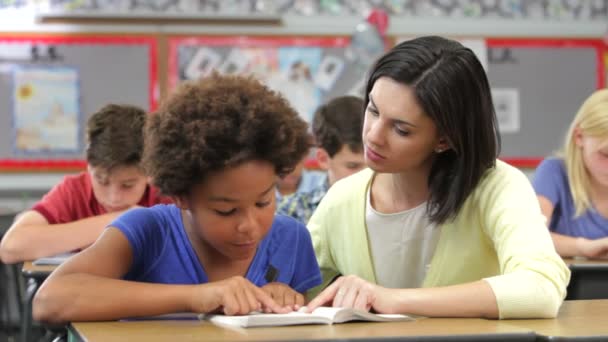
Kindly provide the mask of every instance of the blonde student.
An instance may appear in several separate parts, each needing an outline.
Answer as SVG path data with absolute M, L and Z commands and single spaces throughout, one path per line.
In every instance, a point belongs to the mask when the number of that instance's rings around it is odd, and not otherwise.
M 533 183 L 543 213 L 547 219 L 547 225 L 558 253 L 564 257 L 583 256 L 589 258 L 608 258 L 608 88 L 596 91 L 584 102 L 570 125 L 562 151 L 555 157 L 547 158 L 539 165 L 534 174 Z
M 306 226 L 287 216 L 275 216 L 275 190 L 277 177 L 290 171 L 308 150 L 307 125 L 282 97 L 252 78 L 214 75 L 195 82 L 183 84 L 151 117 L 145 132 L 144 164 L 154 183 L 163 193 L 175 199 L 175 205 L 160 205 L 132 210 L 114 220 L 94 244 L 62 265 L 43 283 L 34 300 L 33 315 L 38 320 L 54 322 L 105 320 L 188 311 L 202 313 L 221 311 L 227 314 L 246 314 L 253 311 L 288 312 L 304 304 L 303 293 L 321 282 L 321 276 Z
M 484 69 L 472 51 L 453 40 L 431 36 L 402 42 L 379 59 L 371 70 L 366 89 L 363 140 L 367 169 L 333 184 L 310 220 L 308 226 L 322 273 L 324 290 L 309 303 L 309 310 L 323 304 L 372 310 L 381 313 L 405 313 L 436 317 L 528 318 L 555 317 L 566 293 L 569 270 L 554 249 L 532 187 L 523 173 L 497 159 L 500 142 L 489 84 Z
M 140 108 L 127 105 L 108 104 L 94 113 L 87 122 L 86 135 L 88 144 L 86 149 L 87 171 L 74 175 L 68 175 L 29 210 L 19 215 L 4 237 L 0 245 L 0 257 L 4 263 L 14 263 L 86 248 L 96 240 L 108 223 L 130 208 L 141 206 L 146 207 L 161 203 L 169 203 L 170 199 L 160 196 L 157 190 L 148 184 L 148 177 L 142 169 L 140 163 L 143 150 L 143 129 L 147 114 Z

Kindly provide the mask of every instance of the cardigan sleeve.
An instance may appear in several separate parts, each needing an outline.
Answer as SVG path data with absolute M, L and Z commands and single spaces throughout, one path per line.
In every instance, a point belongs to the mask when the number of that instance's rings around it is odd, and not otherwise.
M 320 293 L 339 273 L 331 253 L 330 244 L 330 240 L 327 235 L 327 230 L 331 223 L 331 214 L 329 208 L 331 205 L 331 188 L 326 197 L 322 200 L 307 224 L 307 227 L 310 233 L 314 249 L 322 276 L 322 281 L 321 285 L 311 289 L 307 292 L 307 298 L 310 300 Z
M 556 252 L 548 230 L 545 225 L 536 196 L 527 177 L 517 169 L 504 165 L 495 170 L 494 174 L 481 182 L 479 201 L 481 222 L 487 235 L 493 242 L 498 258 L 500 269 L 500 275 L 484 279 L 490 284 L 496 297 L 500 318 L 548 318 L 555 317 L 565 296 L 571 272 Z

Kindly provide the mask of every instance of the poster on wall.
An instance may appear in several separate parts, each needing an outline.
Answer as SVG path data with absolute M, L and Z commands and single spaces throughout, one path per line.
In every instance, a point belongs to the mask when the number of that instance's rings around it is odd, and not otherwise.
M 63 67 L 14 67 L 13 72 L 13 123 L 14 149 L 16 154 L 27 153 L 74 152 L 81 150 L 80 132 L 81 126 L 78 73 L 75 68 Z
M 152 37 L 121 35 L 70 35 L 49 33 L 23 34 L 0 34 L 0 112 L 5 115 L 0 115 L 0 172 L 70 172 L 83 170 L 86 166 L 85 153 L 85 124 L 92 115 L 108 103 L 130 104 L 153 112 L 158 101 L 159 89 L 157 79 L 157 39 Z
M 516 88 L 493 88 L 491 91 L 500 133 L 502 134 L 509 133 L 518 133 L 520 130 L 520 109 L 519 90 Z
M 242 37 L 210 37 L 170 38 L 169 74 L 170 88 L 174 88 L 180 81 L 197 79 L 206 76 L 214 70 L 225 74 L 247 74 L 252 75 L 283 95 L 306 121 L 310 122 L 315 111 L 318 106 L 334 97 L 348 94 L 362 97 L 368 65 L 361 65 L 352 52 L 347 38 L 288 38 L 266 37 Z

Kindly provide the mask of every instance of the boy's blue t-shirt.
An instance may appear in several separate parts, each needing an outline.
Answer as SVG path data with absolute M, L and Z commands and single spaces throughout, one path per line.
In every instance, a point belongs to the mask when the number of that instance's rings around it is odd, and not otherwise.
M 599 214 L 596 210 L 590 209 L 579 216 L 575 218 L 575 208 L 572 195 L 570 190 L 568 177 L 563 159 L 553 158 L 547 158 L 538 167 L 535 172 L 532 183 L 537 195 L 544 196 L 554 205 L 554 209 L 549 228 L 552 232 L 575 237 L 583 237 L 591 239 L 595 239 L 608 236 L 608 219 Z
M 158 205 L 148 208 L 140 208 L 129 211 L 119 217 L 110 225 L 119 229 L 127 238 L 132 248 L 133 258 L 131 268 L 123 279 L 143 282 L 173 284 L 199 284 L 208 282 L 207 276 L 188 238 L 182 222 L 181 210 L 174 205 Z M 256 253 L 247 271 L 246 278 L 259 287 L 273 281 L 282 282 L 301 293 L 320 284 L 322 280 L 309 233 L 305 226 L 290 217 L 277 215 L 266 237 L 260 242 Z

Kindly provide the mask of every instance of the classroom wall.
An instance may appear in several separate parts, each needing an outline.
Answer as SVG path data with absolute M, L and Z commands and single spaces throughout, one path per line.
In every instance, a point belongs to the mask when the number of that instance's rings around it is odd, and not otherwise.
M 158 43 L 158 87 L 155 91 L 161 97 L 167 93 L 167 59 L 168 37 L 176 35 L 251 35 L 295 37 L 300 36 L 340 36 L 348 38 L 355 32 L 356 26 L 362 22 L 365 15 L 378 1 L 358 1 L 356 6 L 337 0 L 338 9 L 328 7 L 309 9 L 297 6 L 295 2 L 290 2 L 292 7 L 260 10 L 253 14 L 243 12 L 247 6 L 237 6 L 255 3 L 250 1 L 213 2 L 217 7 L 213 13 L 211 7 L 185 11 L 192 1 L 157 1 L 157 8 L 148 7 L 131 11 L 126 7 L 119 13 L 107 13 L 107 8 L 93 8 L 90 1 L 56 2 L 76 6 L 88 6 L 66 18 L 56 14 L 57 9 L 36 7 L 37 1 L 22 1 L 14 5 L 0 4 L 0 34 L 64 34 L 69 36 L 83 34 L 120 35 L 124 34 L 154 37 Z M 549 6 L 549 2 L 532 0 L 520 1 L 499 1 L 445 1 L 439 2 L 417 1 L 407 1 L 399 8 L 386 5 L 382 9 L 389 14 L 389 25 L 386 32 L 389 42 L 404 37 L 433 34 L 469 38 L 498 38 L 601 39 L 608 27 L 608 0 L 580 2 L 577 6 L 561 1 Z M 0 207 L 18 211 L 26 208 L 66 174 L 77 170 L 62 170 L 54 172 L 27 170 L 14 172 L 0 172 Z M 533 138 L 556 142 L 555 131 L 561 130 L 561 126 Z M 173 3 L 175 7 L 161 8 L 163 3 Z M 574 103 L 567 103 L 568 111 L 578 106 Z M 528 167 L 525 171 L 530 177 L 534 170 Z M 499 69 L 489 72 L 500 73 Z M 0 145 L 0 150 L 8 148 Z

